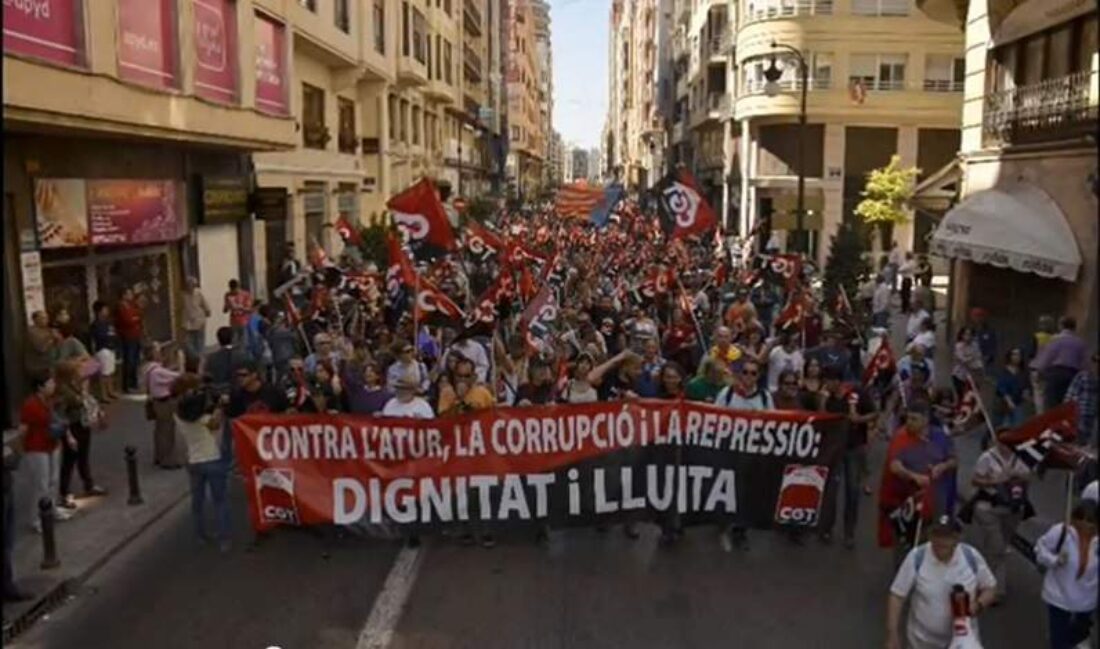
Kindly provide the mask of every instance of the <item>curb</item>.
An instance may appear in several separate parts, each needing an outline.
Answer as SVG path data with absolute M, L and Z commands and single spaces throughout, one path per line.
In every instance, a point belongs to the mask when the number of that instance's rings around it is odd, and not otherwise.
M 10 622 L 6 622 L 3 630 L 2 641 L 5 645 L 32 628 L 35 622 L 65 603 L 71 594 L 75 593 L 85 582 L 109 561 L 120 553 L 152 526 L 187 499 L 189 491 L 185 490 L 182 494 L 172 499 L 157 512 L 134 531 L 109 548 L 105 553 L 79 574 L 65 579 L 36 599 L 29 609 Z

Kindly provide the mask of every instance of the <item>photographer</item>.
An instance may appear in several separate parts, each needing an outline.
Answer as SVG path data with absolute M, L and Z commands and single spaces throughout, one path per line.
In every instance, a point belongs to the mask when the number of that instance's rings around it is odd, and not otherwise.
M 206 532 L 205 515 L 206 492 L 208 487 L 214 508 L 216 530 L 214 539 L 218 542 L 220 551 L 224 553 L 230 549 L 230 516 L 227 498 L 228 464 L 222 461 L 221 443 L 223 416 L 222 407 L 226 398 L 216 396 L 215 391 L 204 384 L 196 374 L 187 373 L 180 376 L 172 385 L 172 394 L 177 403 L 174 419 L 176 429 L 186 449 L 187 466 L 190 479 L 192 516 L 197 541 L 202 544 L 212 539 Z
M 978 530 L 977 546 L 987 560 L 997 581 L 995 603 L 999 603 L 1006 595 L 1007 582 L 1006 559 L 1010 542 L 1020 521 L 1028 516 L 1030 504 L 1027 500 L 1027 484 L 1030 477 L 1030 470 L 1000 438 L 1009 428 L 998 430 L 995 444 L 980 455 L 975 464 L 972 485 L 978 490 L 972 497 L 973 521 Z M 961 517 L 966 518 L 964 505 Z

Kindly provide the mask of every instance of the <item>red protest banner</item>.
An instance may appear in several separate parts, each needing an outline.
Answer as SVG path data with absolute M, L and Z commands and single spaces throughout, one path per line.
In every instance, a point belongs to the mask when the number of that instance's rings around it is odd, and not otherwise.
M 634 402 L 496 409 L 430 420 L 386 419 L 345 415 L 248 415 L 232 422 L 239 461 L 247 483 L 252 523 L 258 531 L 276 526 L 329 524 L 373 526 L 383 524 L 430 531 L 473 520 L 498 527 L 542 523 L 558 526 L 588 525 L 600 521 L 631 519 L 654 520 L 675 509 L 686 524 L 727 521 L 765 529 L 777 524 L 815 526 L 825 507 L 831 506 L 829 473 L 835 470 L 846 443 L 842 420 L 835 416 L 792 412 L 740 412 L 689 402 L 642 400 Z

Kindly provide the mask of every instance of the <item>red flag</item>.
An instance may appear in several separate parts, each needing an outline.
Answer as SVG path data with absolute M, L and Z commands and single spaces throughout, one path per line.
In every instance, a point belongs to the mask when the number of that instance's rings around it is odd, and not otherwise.
M 429 324 L 435 326 L 461 327 L 465 319 L 465 314 L 442 290 L 426 279 L 418 278 L 416 282 L 416 297 L 414 303 L 415 312 L 414 317 L 416 322 Z
M 889 344 L 888 340 L 884 336 L 880 345 L 871 358 L 863 373 L 862 382 L 866 388 L 874 384 L 880 376 L 895 373 L 897 369 L 896 360 Z
M 1018 427 L 1004 434 L 1001 440 L 1013 449 L 1018 457 L 1032 469 L 1042 464 L 1050 468 L 1061 468 L 1077 470 L 1096 460 L 1087 450 L 1071 442 L 1075 439 L 1078 426 L 1078 404 L 1073 401 L 1067 401 L 1041 414 L 1031 418 Z
M 417 183 L 387 201 L 387 207 L 392 211 L 393 221 L 405 234 L 417 258 L 430 258 L 444 251 L 455 250 L 455 238 L 448 217 L 432 183 L 424 177 Z
M 807 315 L 808 311 L 807 298 L 799 288 L 791 292 L 787 303 L 776 320 L 775 325 L 778 330 L 784 329 L 790 326 L 801 326 L 803 320 Z
M 534 277 L 529 268 L 524 264 L 520 270 L 519 293 L 524 302 L 528 302 L 534 298 L 537 292 Z
M 491 254 L 499 254 L 505 247 L 504 241 L 496 234 L 472 219 L 467 224 L 466 240 L 466 247 L 473 256 L 479 259 L 483 259 Z
M 458 338 L 462 338 L 477 335 L 491 335 L 495 327 L 498 317 L 498 308 L 501 302 L 509 298 L 514 292 L 512 279 L 509 272 L 502 272 L 475 302 L 473 309 L 467 312 L 464 324 L 465 328 Z
M 523 331 L 528 344 L 533 350 L 540 351 L 550 335 L 550 328 L 557 319 L 558 311 L 558 305 L 551 287 L 547 285 L 543 287 L 523 312 L 520 319 L 520 330 Z
M 361 246 L 363 242 L 362 237 L 357 227 L 348 220 L 342 213 L 334 223 L 334 227 L 341 238 L 345 245 L 352 245 L 357 247 Z
M 972 377 L 968 374 L 961 394 L 956 395 L 957 400 L 952 420 L 953 425 L 957 428 L 961 428 L 967 425 L 975 415 L 979 414 L 981 410 L 980 396 L 973 383 Z
M 285 308 L 288 322 L 292 327 L 296 327 L 302 322 L 301 314 L 291 297 L 289 293 L 284 293 L 283 297 L 285 302 Z
M 783 279 L 787 288 L 792 289 L 801 281 L 802 271 L 802 260 L 800 255 L 791 254 L 773 255 L 769 262 L 769 267 L 771 271 Z
M 311 266 L 316 270 L 320 271 L 326 268 L 334 267 L 335 265 L 328 257 L 322 246 L 313 240 L 308 256 Z

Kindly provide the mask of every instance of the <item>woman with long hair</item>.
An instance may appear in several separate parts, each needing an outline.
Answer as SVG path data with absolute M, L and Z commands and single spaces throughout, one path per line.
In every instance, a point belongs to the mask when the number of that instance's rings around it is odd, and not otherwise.
M 586 353 L 582 353 L 575 360 L 572 365 L 570 378 L 562 395 L 564 401 L 571 404 L 584 403 L 592 403 L 599 399 L 595 388 L 588 380 L 588 375 L 595 366 L 592 357 Z
M 972 328 L 964 326 L 959 329 L 955 342 L 952 372 L 952 383 L 958 396 L 964 394 L 968 379 L 973 378 L 976 387 L 983 368 L 982 355 Z
M 674 361 L 667 361 L 662 367 L 660 371 L 657 397 L 663 399 L 680 399 L 685 397 L 684 371 L 680 365 Z
M 62 460 L 59 480 L 60 506 L 72 509 L 77 506 L 70 488 L 73 469 L 77 469 L 83 483 L 86 496 L 106 495 L 106 490 L 94 482 L 90 467 L 91 436 L 93 428 L 101 428 L 106 420 L 97 402 L 89 391 L 88 378 L 81 374 L 81 362 L 74 359 L 57 365 L 54 373 L 57 387 L 55 410 L 68 424 L 70 434 L 76 443 L 62 446 Z
M 807 403 L 816 403 L 823 386 L 822 375 L 822 366 L 820 361 L 817 357 L 812 357 L 807 359 L 804 366 L 801 384 L 802 400 Z
M 996 380 L 993 414 L 995 428 L 1007 427 L 1013 428 L 1022 424 L 1026 417 L 1025 403 L 1031 399 L 1031 389 L 1030 378 L 1024 364 L 1024 357 L 1021 349 L 1013 348 L 1006 353 L 1004 365 Z

